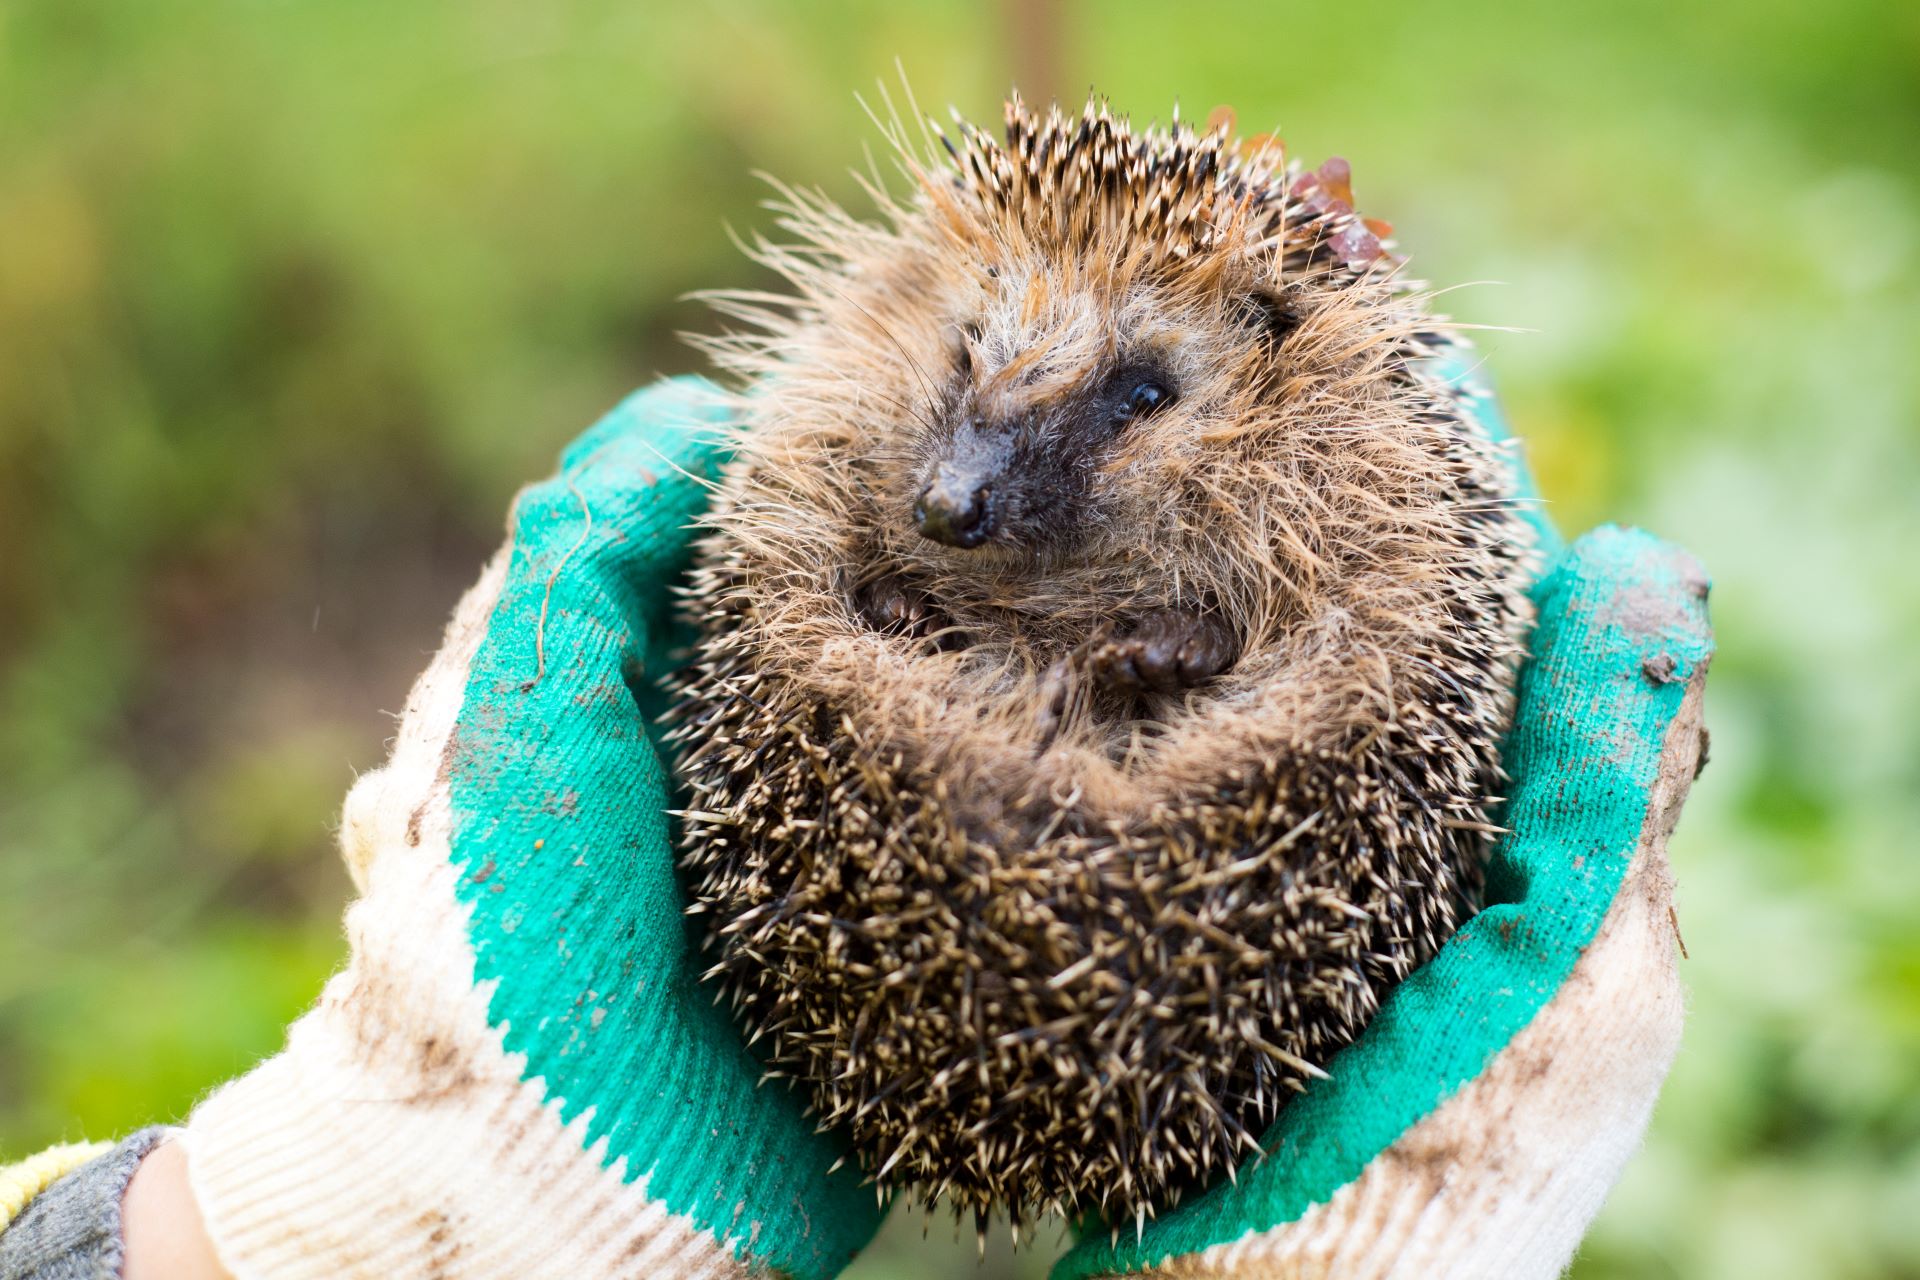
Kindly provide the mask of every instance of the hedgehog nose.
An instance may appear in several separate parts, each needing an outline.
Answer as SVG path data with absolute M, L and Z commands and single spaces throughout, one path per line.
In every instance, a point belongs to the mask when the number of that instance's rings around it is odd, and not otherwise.
M 968 482 L 955 483 L 953 477 L 942 473 L 920 496 L 914 507 L 914 518 L 919 532 L 928 539 L 950 546 L 963 549 L 976 547 L 986 540 L 992 531 L 990 507 L 991 486 Z

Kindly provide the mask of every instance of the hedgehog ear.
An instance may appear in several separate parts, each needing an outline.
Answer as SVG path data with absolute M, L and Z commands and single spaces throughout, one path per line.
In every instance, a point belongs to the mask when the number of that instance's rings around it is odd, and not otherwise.
M 974 358 L 973 349 L 981 339 L 982 327 L 978 321 L 970 321 L 960 326 L 960 340 L 957 345 L 956 366 L 962 377 L 970 377 L 974 370 Z
M 1260 332 L 1263 337 L 1278 346 L 1300 325 L 1301 317 L 1296 300 L 1284 294 L 1279 294 L 1257 289 L 1244 300 L 1244 306 L 1246 323 Z

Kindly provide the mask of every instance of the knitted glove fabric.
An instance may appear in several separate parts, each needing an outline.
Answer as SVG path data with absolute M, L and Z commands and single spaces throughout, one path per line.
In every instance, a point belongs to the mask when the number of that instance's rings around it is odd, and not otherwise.
M 696 381 L 638 392 L 566 450 L 558 476 L 519 495 L 505 546 L 458 607 L 442 649 L 410 696 L 388 764 L 353 787 L 343 815 L 342 848 L 362 895 L 346 916 L 352 956 L 277 1055 L 196 1109 L 184 1134 L 193 1186 L 221 1259 L 237 1278 L 734 1277 L 773 1273 L 822 1280 L 840 1270 L 878 1226 L 876 1200 L 851 1172 L 828 1174 L 843 1149 L 817 1134 L 794 1094 L 770 1084 L 709 989 L 700 988 L 670 850 L 668 785 L 640 705 L 660 664 L 673 582 L 685 563 L 688 524 L 704 504 L 719 402 Z
M 1364 1034 L 1329 1065 L 1330 1075 L 1286 1108 L 1262 1140 L 1264 1155 L 1145 1227 L 1089 1234 L 1054 1268 L 1054 1280 L 1113 1275 L 1351 1280 L 1389 1277 L 1526 1279 L 1559 1275 L 1641 1137 L 1679 1041 L 1683 1009 L 1665 844 L 1705 751 L 1699 701 L 1712 646 L 1706 615 L 1707 578 L 1693 558 L 1641 532 L 1603 527 L 1563 549 L 1542 516 L 1535 521 L 1549 565 L 1532 592 L 1538 615 L 1503 763 L 1511 777 L 1504 834 L 1490 869 L 1486 904 L 1437 955 L 1396 989 Z M 1497 435 L 1505 435 L 1489 395 L 1469 387 L 1470 401 Z

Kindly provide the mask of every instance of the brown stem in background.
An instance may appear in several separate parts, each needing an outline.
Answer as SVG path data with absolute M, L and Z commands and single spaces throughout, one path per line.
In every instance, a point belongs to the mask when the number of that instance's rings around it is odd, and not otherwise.
M 1014 84 L 1029 102 L 1042 106 L 1051 101 L 1078 102 L 1077 95 L 1066 93 L 1067 86 L 1062 84 L 1062 32 L 1068 24 L 1067 0 L 1003 0 L 1008 63 L 1013 72 Z

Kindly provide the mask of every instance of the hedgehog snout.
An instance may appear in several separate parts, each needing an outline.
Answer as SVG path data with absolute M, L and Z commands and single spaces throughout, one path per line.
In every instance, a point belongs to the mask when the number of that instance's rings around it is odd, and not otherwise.
M 1014 460 L 1017 424 L 992 422 L 982 417 L 967 417 L 957 427 L 932 468 L 931 478 L 916 499 L 912 514 L 919 534 L 933 541 L 963 550 L 978 547 L 1000 532 L 1004 503 L 996 499 L 996 489 L 1003 486 Z
M 979 546 L 993 533 L 995 524 L 991 483 L 979 483 L 977 477 L 943 463 L 934 480 L 920 495 L 914 506 L 915 525 L 922 536 L 948 546 L 965 549 Z

